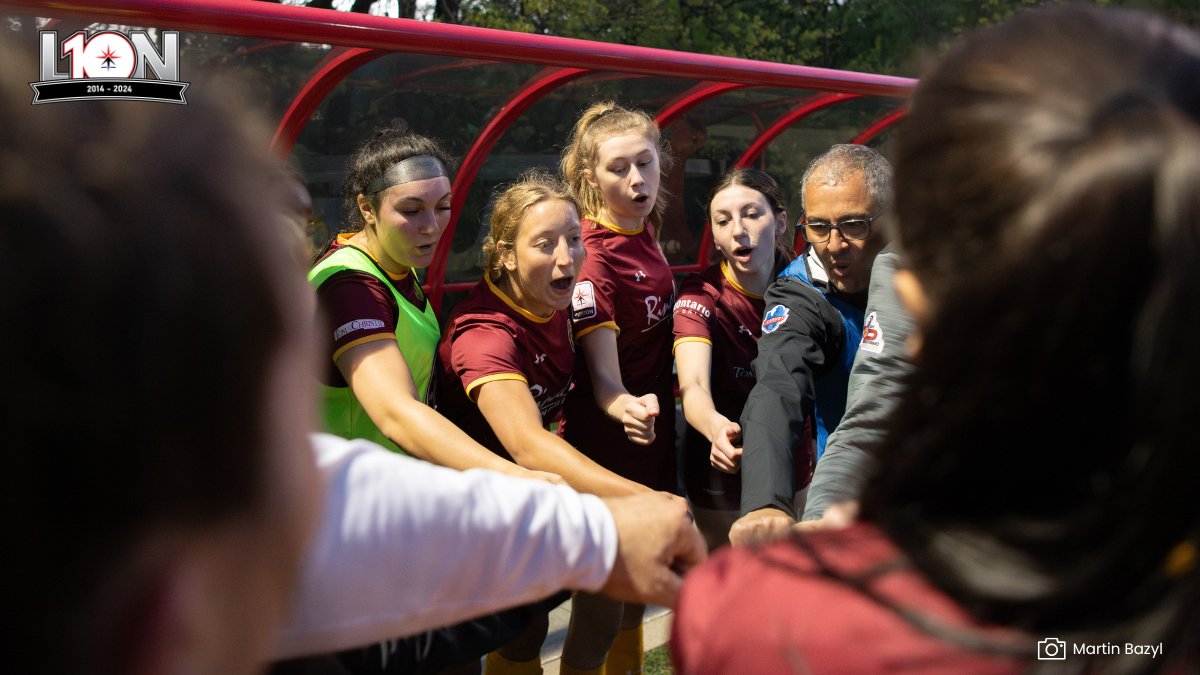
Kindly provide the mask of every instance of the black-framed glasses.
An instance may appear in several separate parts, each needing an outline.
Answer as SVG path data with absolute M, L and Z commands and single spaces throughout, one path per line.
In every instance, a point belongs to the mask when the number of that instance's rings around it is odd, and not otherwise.
M 848 218 L 835 223 L 817 220 L 808 220 L 806 216 L 799 223 L 806 241 L 812 243 L 823 243 L 829 239 L 833 230 L 838 230 L 841 238 L 847 241 L 856 241 L 865 239 L 870 236 L 872 223 L 884 214 L 885 209 L 881 209 L 877 214 L 868 218 Z

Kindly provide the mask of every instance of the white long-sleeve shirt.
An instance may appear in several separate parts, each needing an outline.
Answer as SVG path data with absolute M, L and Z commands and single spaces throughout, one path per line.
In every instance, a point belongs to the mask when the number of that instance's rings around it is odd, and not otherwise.
M 539 481 L 515 479 L 482 469 L 459 472 L 389 452 L 369 442 L 316 433 L 312 441 L 326 495 L 317 532 L 309 548 L 291 613 L 283 628 L 276 657 L 286 658 L 334 651 L 408 635 L 543 598 L 563 588 L 598 591 L 611 572 L 617 551 L 617 533 L 611 514 L 599 498 Z

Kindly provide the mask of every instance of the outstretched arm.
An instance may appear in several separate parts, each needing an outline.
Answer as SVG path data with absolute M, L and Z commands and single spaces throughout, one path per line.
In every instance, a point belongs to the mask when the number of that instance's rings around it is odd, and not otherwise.
M 683 410 L 689 424 L 710 441 L 710 462 L 715 469 L 732 474 L 739 473 L 742 451 L 740 444 L 741 428 L 739 424 L 730 420 L 716 410 L 711 394 L 711 379 L 712 345 L 706 341 L 688 340 L 677 342 L 675 349 L 676 364 Z
M 286 658 L 328 652 L 419 632 L 538 599 L 563 588 L 606 592 L 622 600 L 671 605 L 678 594 L 681 573 L 705 558 L 703 541 L 690 522 L 684 504 L 657 493 L 603 500 L 539 481 L 516 480 L 487 471 L 456 472 L 388 452 L 365 440 L 350 441 L 327 435 L 315 435 L 314 447 L 326 492 L 323 512 L 317 535 L 309 547 L 301 579 L 275 657 Z
M 583 335 L 580 341 L 586 355 L 589 372 L 592 380 L 594 401 L 611 418 L 622 423 L 627 435 L 632 442 L 647 446 L 655 439 L 654 422 L 660 411 L 660 403 L 654 393 L 636 397 L 626 389 L 621 377 L 615 329 L 603 325 Z
M 816 374 L 826 367 L 827 360 L 842 337 L 841 318 L 818 291 L 796 279 L 782 277 L 771 284 L 765 297 L 766 313 L 774 317 L 772 324 L 765 325 L 754 364 L 756 380 L 741 417 L 744 445 L 742 461 L 742 518 L 730 529 L 732 543 L 742 544 L 784 531 L 792 524 L 796 483 L 796 451 L 811 443 L 805 420 L 813 411 Z M 810 456 L 801 461 L 813 461 Z
M 479 387 L 476 401 L 481 412 L 501 443 L 518 464 L 527 468 L 546 471 L 562 476 L 568 485 L 580 491 L 601 496 L 619 496 L 650 492 L 649 488 L 624 478 L 601 466 L 580 452 L 564 440 L 544 428 L 537 405 L 524 380 L 503 379 L 484 383 Z
M 355 346 L 339 356 L 336 364 L 369 417 L 386 436 L 413 456 L 439 465 L 457 469 L 486 468 L 518 477 L 535 478 L 561 482 L 558 477 L 540 472 L 532 472 L 500 457 L 475 441 L 435 410 L 420 400 L 408 366 L 394 340 L 380 340 Z
M 897 265 L 897 256 L 889 247 L 880 253 L 873 263 L 863 340 L 856 355 L 849 379 L 846 410 L 836 429 L 829 437 L 824 454 L 814 473 L 803 516 L 803 521 L 819 521 L 828 508 L 840 502 L 858 499 L 863 485 L 876 464 L 876 448 L 883 438 L 885 422 L 899 399 L 904 379 L 911 370 L 905 343 L 913 328 L 913 319 L 898 299 L 892 281 Z M 841 522 L 835 518 L 829 522 Z

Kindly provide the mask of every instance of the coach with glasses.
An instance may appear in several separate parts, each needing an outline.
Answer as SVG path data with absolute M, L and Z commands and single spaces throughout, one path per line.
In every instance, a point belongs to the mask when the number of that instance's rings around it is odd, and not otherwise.
M 794 523 L 795 492 L 807 486 L 830 433 L 836 428 L 845 409 L 848 377 L 863 334 L 864 311 L 873 262 L 885 243 L 881 225 L 892 199 L 892 169 L 885 158 L 865 145 L 836 145 L 810 162 L 801 180 L 802 232 L 808 246 L 767 289 L 758 356 L 754 362 L 756 381 L 741 418 L 743 436 L 741 516 L 729 534 L 734 544 L 746 543 L 782 530 Z

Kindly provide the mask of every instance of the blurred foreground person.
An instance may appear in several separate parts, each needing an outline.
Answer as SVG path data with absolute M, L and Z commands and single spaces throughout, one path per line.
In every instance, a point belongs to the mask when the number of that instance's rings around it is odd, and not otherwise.
M 1200 376 L 1200 355 L 1193 346 L 1200 316 L 1200 36 L 1147 14 L 1075 6 L 1028 13 L 966 39 L 919 83 L 897 145 L 898 243 L 907 264 L 895 274 L 897 292 L 917 320 L 916 367 L 880 455 L 881 469 L 865 491 L 860 525 L 804 535 L 760 549 L 731 550 L 688 578 L 673 628 L 675 664 L 684 673 L 1071 672 L 1196 672 L 1200 611 L 1197 543 L 1200 536 L 1200 453 L 1196 453 L 1194 383 Z
M 0 43 L 0 120 L 0 204 L 6 236 L 0 238 L 0 316 L 5 317 L 0 370 L 11 379 L 1 405 L 8 468 L 3 517 L 3 648 L 6 672 L 108 674 L 209 673 L 225 675 L 257 672 L 268 659 L 364 644 L 535 599 L 565 584 L 634 601 L 672 602 L 680 582 L 676 571 L 703 557 L 703 542 L 687 519 L 685 507 L 659 494 L 604 501 L 547 483 L 508 478 L 488 471 L 454 472 L 386 452 L 371 443 L 308 435 L 315 418 L 312 381 L 317 355 L 312 331 L 313 293 L 297 267 L 298 241 L 283 207 L 277 165 L 265 155 L 266 138 L 227 102 L 206 99 L 220 87 L 197 83 L 186 107 L 127 103 L 31 106 L 26 73 L 37 72 L 28 56 Z M 455 578 L 461 583 L 426 587 L 429 576 Z

